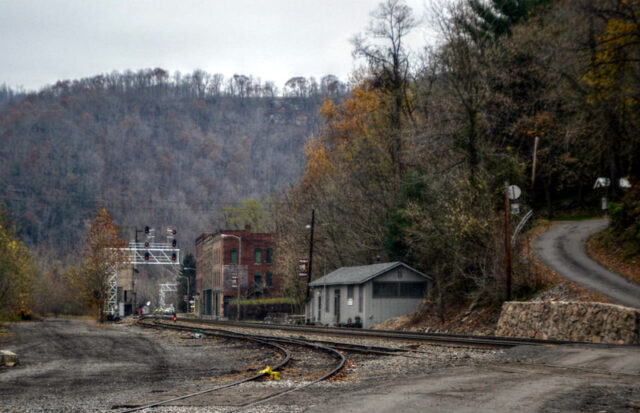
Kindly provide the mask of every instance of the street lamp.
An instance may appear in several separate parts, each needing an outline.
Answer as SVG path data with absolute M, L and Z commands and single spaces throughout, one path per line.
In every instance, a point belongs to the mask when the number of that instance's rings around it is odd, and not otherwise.
M 241 237 L 236 235 L 228 234 L 221 234 L 221 237 L 224 238 L 232 237 L 237 239 L 239 247 L 238 259 L 236 275 L 237 279 L 236 281 L 237 289 L 237 309 L 236 320 L 239 320 L 240 308 L 240 276 L 241 254 Z
M 187 311 L 185 312 L 189 313 L 190 311 L 190 277 L 183 275 L 177 274 L 177 276 L 186 279 L 187 285 L 187 298 L 186 302 L 187 306 Z M 182 270 L 195 270 L 195 268 L 185 267 L 183 267 Z
M 315 209 L 312 209 L 312 215 L 311 224 L 306 226 L 307 229 L 310 229 L 309 253 L 309 265 L 307 278 L 306 295 L 306 301 L 310 300 L 309 299 L 310 291 L 309 284 L 311 280 L 312 274 L 313 250 L 313 239 L 314 235 L 315 217 Z

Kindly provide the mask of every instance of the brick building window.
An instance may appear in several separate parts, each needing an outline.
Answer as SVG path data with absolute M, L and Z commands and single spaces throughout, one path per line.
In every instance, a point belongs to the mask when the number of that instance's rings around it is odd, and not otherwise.
M 237 264 L 238 262 L 238 253 L 236 249 L 231 249 L 230 254 L 230 258 L 231 264 Z
M 262 276 L 260 272 L 256 272 L 254 275 L 254 287 L 257 291 L 258 290 L 262 289 Z
M 273 285 L 273 278 L 272 273 L 271 271 L 267 271 L 266 274 L 266 286 L 268 287 L 272 287 Z
M 272 264 L 273 260 L 273 250 L 270 248 L 269 247 L 266 251 L 266 263 L 268 264 Z
M 262 251 L 260 248 L 256 248 L 258 249 L 255 249 L 255 263 L 257 264 L 261 264 L 262 262 Z

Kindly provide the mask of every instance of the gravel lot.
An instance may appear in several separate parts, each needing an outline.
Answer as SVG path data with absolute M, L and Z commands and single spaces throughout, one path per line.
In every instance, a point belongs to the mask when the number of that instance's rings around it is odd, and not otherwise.
M 241 410 L 252 412 L 316 412 L 339 411 L 359 412 L 486 411 L 608 411 L 637 412 L 640 408 L 640 350 L 636 348 L 621 349 L 565 347 L 525 347 L 504 351 L 421 345 L 406 356 L 376 356 L 348 354 L 348 367 L 335 378 L 279 397 L 262 406 L 253 406 Z M 274 360 L 274 353 L 256 346 L 227 340 L 187 340 L 185 333 L 165 332 L 140 328 L 126 323 L 104 326 L 81 320 L 48 320 L 42 323 L 22 323 L 11 326 L 13 337 L 0 343 L 0 348 L 13 350 L 21 357 L 20 367 L 0 369 L 0 411 L 120 411 L 111 407 L 165 399 L 172 396 L 209 388 L 246 374 L 247 368 L 258 368 Z M 230 391 L 210 393 L 152 410 L 160 412 L 229 412 L 259 396 L 300 385 L 300 377 L 283 369 L 281 381 L 264 381 L 247 383 Z M 407 343 L 366 340 L 368 345 L 403 346 Z
M 13 335 L 0 344 L 0 348 L 11 350 L 18 354 L 20 363 L 17 367 L 0 369 L 0 411 L 111 411 L 111 406 L 124 404 L 142 397 L 156 399 L 168 392 L 194 388 L 208 382 L 212 378 L 245 373 L 248 367 L 258 368 L 276 357 L 274 353 L 258 349 L 256 345 L 239 342 L 181 339 L 179 334 L 153 331 L 124 323 L 100 326 L 89 320 L 48 319 L 42 322 L 20 323 L 8 326 Z

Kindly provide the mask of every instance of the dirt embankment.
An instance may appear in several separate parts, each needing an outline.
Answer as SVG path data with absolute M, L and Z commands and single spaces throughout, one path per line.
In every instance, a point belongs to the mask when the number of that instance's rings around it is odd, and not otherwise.
M 587 253 L 593 259 L 610 270 L 618 273 L 640 284 L 640 256 L 627 257 L 621 247 L 607 240 L 607 229 L 592 236 L 587 242 Z
M 518 258 L 513 260 L 518 265 L 513 274 L 513 290 L 523 290 L 525 285 L 538 291 L 535 295 L 529 297 L 529 301 L 564 301 L 612 303 L 609 299 L 600 294 L 592 292 L 571 281 L 562 278 L 555 272 L 537 260 L 534 253 L 533 244 L 536 238 L 550 229 L 554 226 L 554 222 L 543 222 L 524 234 L 519 239 L 521 246 L 518 250 Z M 445 311 L 443 322 L 438 315 L 435 305 L 429 304 L 420 312 L 391 319 L 375 327 L 378 329 L 403 330 L 480 335 L 494 335 L 501 312 L 500 303 L 480 304 L 459 303 L 448 307 Z

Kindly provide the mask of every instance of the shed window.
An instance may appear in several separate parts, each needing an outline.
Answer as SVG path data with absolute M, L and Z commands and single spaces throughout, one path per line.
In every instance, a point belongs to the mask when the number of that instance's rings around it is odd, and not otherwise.
M 425 295 L 427 284 L 418 282 L 414 282 L 410 283 L 399 283 L 399 297 L 408 298 L 423 298 Z
M 261 264 L 262 262 L 262 251 L 260 248 L 256 248 L 254 252 L 255 252 L 255 263 L 257 264 Z
M 273 260 L 273 252 L 272 248 L 268 248 L 266 251 L 266 263 L 268 264 L 272 264 Z
M 373 282 L 373 298 L 423 298 L 427 289 L 427 283 L 419 282 L 407 282 L 403 283 L 383 282 Z
M 273 276 L 271 271 L 267 271 L 266 274 L 266 286 L 268 287 L 272 287 L 273 285 Z
M 236 249 L 235 248 L 230 250 L 230 258 L 231 264 L 237 264 L 238 262 L 238 253 Z
M 363 293 L 364 285 L 362 284 L 358 286 L 359 290 L 358 306 L 358 310 L 361 314 L 363 311 Z
M 348 306 L 352 306 L 354 303 L 354 286 L 352 285 L 348 285 L 347 288 L 347 304 Z
M 373 282 L 373 298 L 386 298 L 397 297 L 398 293 L 398 283 L 393 283 L 385 282 L 387 283 L 377 282 Z
M 325 311 L 328 312 L 329 312 L 330 302 L 330 294 L 326 294 L 325 303 Z
M 318 296 L 318 319 L 320 319 L 321 310 L 322 297 L 320 293 Z

